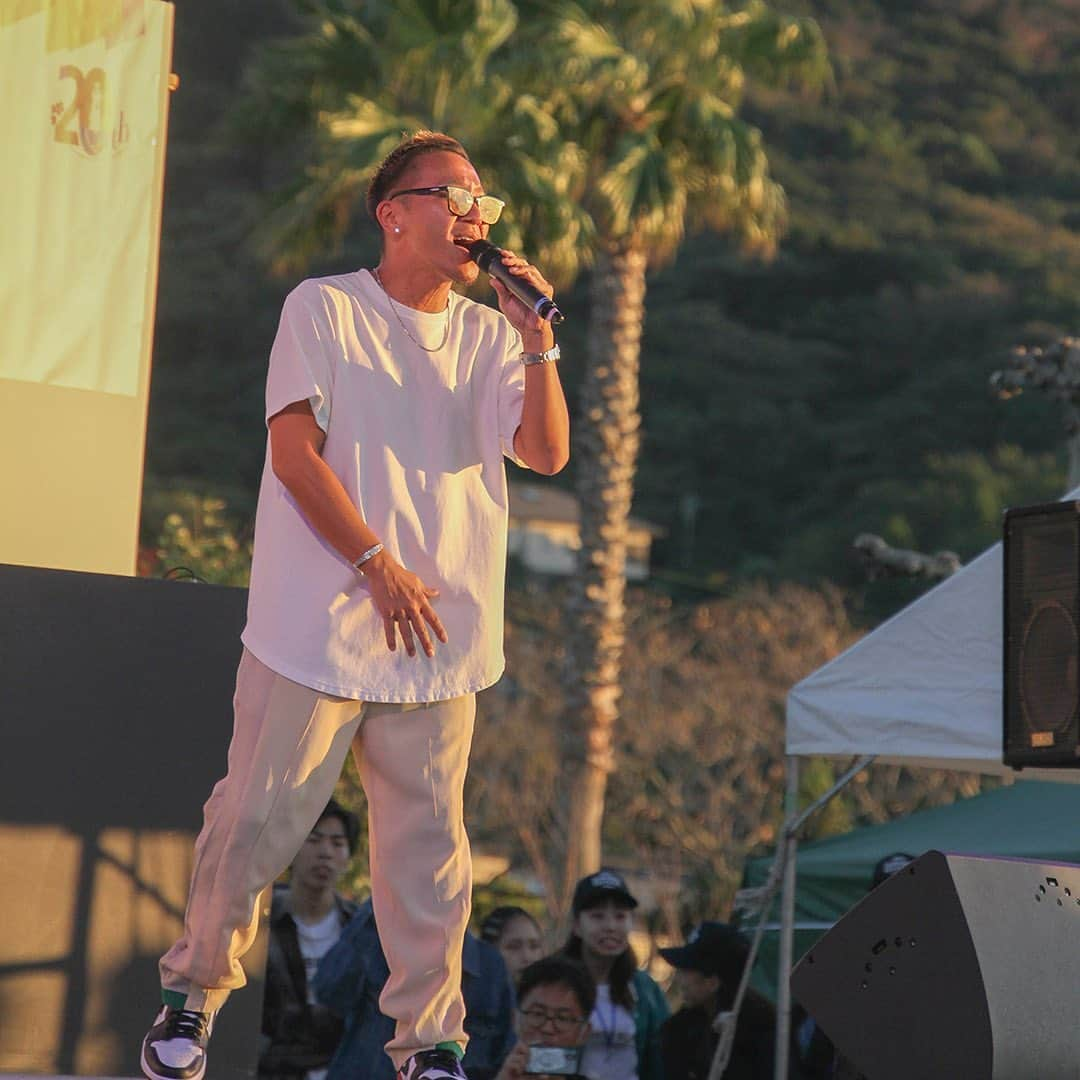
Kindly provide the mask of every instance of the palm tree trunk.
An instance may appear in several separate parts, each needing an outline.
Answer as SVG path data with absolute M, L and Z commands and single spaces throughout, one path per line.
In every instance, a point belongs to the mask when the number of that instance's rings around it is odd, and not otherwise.
M 627 530 L 639 445 L 639 356 L 644 313 L 646 254 L 631 245 L 601 250 L 592 276 L 587 368 L 581 396 L 581 413 L 575 433 L 577 492 L 581 510 L 581 551 L 570 597 L 567 663 L 568 757 L 572 770 L 563 905 L 566 911 L 574 881 L 601 866 L 601 834 L 607 778 L 615 766 L 614 735 L 621 685 L 621 663 L 625 634 L 625 569 Z

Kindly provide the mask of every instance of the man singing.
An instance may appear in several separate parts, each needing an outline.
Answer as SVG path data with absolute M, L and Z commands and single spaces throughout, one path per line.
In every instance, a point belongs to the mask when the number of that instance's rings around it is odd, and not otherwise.
M 143 1043 L 143 1071 L 153 1080 L 201 1080 L 214 1013 L 244 980 L 239 961 L 255 936 L 257 894 L 286 867 L 325 807 L 351 746 L 368 801 L 372 898 L 390 971 L 379 1007 L 395 1021 L 395 1037 L 385 1046 L 402 1080 L 461 1080 L 464 1044 L 461 949 L 470 906 L 471 861 L 462 819 L 463 787 L 478 692 L 502 674 L 503 600 L 507 507 L 504 455 L 536 472 L 555 474 L 569 459 L 569 428 L 552 329 L 493 278 L 501 313 L 451 292 L 479 274 L 465 249 L 498 219 L 504 203 L 486 193 L 462 145 L 444 135 L 422 131 L 401 144 L 381 163 L 368 188 L 367 207 L 383 234 L 378 267 L 301 283 L 286 299 L 270 359 L 266 396 L 268 451 L 259 498 L 247 625 L 234 702 L 235 721 L 226 774 L 206 802 L 182 937 L 160 961 L 164 1003 Z M 523 257 L 503 252 L 508 270 L 550 295 L 552 287 Z

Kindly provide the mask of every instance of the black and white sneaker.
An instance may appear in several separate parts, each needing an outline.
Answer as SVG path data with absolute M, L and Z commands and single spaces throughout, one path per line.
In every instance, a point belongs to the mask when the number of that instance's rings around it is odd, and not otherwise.
M 144 1075 L 152 1080 L 202 1080 L 206 1070 L 207 1053 L 206 1049 L 213 1025 L 213 1014 L 173 1008 L 167 1005 L 162 1007 L 142 1044 L 141 1065 Z
M 397 1075 L 397 1080 L 467 1080 L 458 1057 L 451 1050 L 436 1049 L 421 1051 L 409 1058 L 402 1066 Z

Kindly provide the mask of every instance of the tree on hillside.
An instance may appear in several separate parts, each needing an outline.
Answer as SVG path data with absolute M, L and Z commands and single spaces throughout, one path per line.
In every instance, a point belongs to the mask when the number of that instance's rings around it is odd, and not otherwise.
M 1026 388 L 1039 389 L 1064 406 L 1064 426 L 1067 439 L 1068 461 L 1068 484 L 1070 489 L 1080 485 L 1080 338 L 1064 337 L 1045 348 L 1037 347 L 1018 347 L 1011 352 L 1008 367 L 991 374 L 991 388 L 1002 398 L 1007 399 L 1021 393 Z
M 750 246 L 768 250 L 775 243 L 783 218 L 783 192 L 770 178 L 760 136 L 736 115 L 747 78 L 822 80 L 827 70 L 822 39 L 813 21 L 781 17 L 757 0 L 734 9 L 718 0 L 687 0 L 660 5 L 644 0 L 519 0 L 399 0 L 378 4 L 361 0 L 307 0 L 313 29 L 264 51 L 251 70 L 244 123 L 278 145 L 286 138 L 296 151 L 296 173 L 262 233 L 265 250 L 279 267 L 297 267 L 345 234 L 372 170 L 405 129 L 447 128 L 464 142 L 487 183 L 511 199 L 503 242 L 527 251 L 558 281 L 593 263 L 588 358 L 574 453 L 582 520 L 581 566 L 572 603 L 568 708 L 575 720 L 565 752 L 572 765 L 573 794 L 564 826 L 568 849 L 562 890 L 564 903 L 575 878 L 598 865 L 605 789 L 612 768 L 623 648 L 626 532 L 639 444 L 638 370 L 647 266 L 672 257 L 689 227 L 734 231 Z

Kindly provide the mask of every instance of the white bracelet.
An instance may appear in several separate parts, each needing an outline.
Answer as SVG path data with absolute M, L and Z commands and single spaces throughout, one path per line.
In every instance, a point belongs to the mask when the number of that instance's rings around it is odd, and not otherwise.
M 352 564 L 353 568 L 359 571 L 363 565 L 383 550 L 383 543 L 378 543 L 373 546 L 361 554 Z

